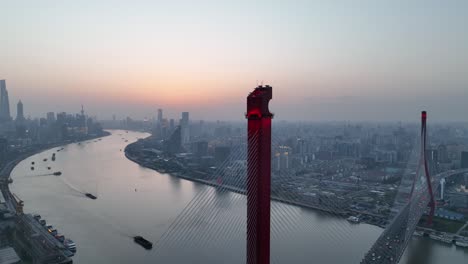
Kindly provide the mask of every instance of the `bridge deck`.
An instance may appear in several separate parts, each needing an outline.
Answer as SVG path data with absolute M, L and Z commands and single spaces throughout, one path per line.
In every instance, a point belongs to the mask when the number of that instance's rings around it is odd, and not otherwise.
M 418 190 L 413 194 L 413 198 L 399 212 L 383 232 L 361 262 L 361 264 L 374 263 L 390 264 L 399 262 L 416 228 L 418 223 L 425 211 L 430 200 L 430 196 L 427 187 Z M 438 174 L 433 177 L 431 181 L 434 190 L 437 190 L 441 179 L 463 173 L 468 173 L 468 169 L 461 169 L 459 170 L 454 170 Z

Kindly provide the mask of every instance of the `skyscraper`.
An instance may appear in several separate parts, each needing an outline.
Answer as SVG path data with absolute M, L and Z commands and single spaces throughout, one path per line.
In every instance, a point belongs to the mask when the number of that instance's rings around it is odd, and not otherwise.
M 78 116 L 80 131 L 83 135 L 87 135 L 88 134 L 88 130 L 87 117 L 85 114 L 84 106 L 82 104 L 81 109 L 81 113 L 80 115 L 76 115 Z
M 175 123 L 174 119 L 170 119 L 169 126 L 169 130 L 171 134 L 172 132 L 173 130 L 174 132 L 175 127 Z
M 60 124 L 64 124 L 68 121 L 66 120 L 67 118 L 67 114 L 64 112 L 60 112 L 62 113 L 57 113 L 56 119 L 57 117 L 57 122 Z
M 182 112 L 182 119 L 183 123 L 185 121 L 188 125 L 189 117 L 189 112 Z
M 53 112 L 48 112 L 46 116 L 47 118 L 48 123 L 51 124 L 55 122 L 55 113 Z
M 157 120 L 158 124 L 162 124 L 163 118 L 163 111 L 162 109 L 158 109 L 158 113 Z
M 189 143 L 190 139 L 189 124 L 189 112 L 182 112 L 182 118 L 180 122 L 181 130 L 181 134 L 182 144 L 186 144 Z
M 183 151 L 183 149 L 181 145 L 181 128 L 182 127 L 178 126 L 168 140 L 167 139 L 164 143 L 165 152 L 166 151 L 173 154 L 179 153 Z
M 442 178 L 440 181 L 440 199 L 443 200 L 444 200 L 445 189 L 445 185 L 446 183 L 445 178 Z
M 4 80 L 0 80 L 0 121 L 7 121 L 11 120 L 8 92 L 6 88 L 6 81 Z
M 20 101 L 17 104 L 17 112 L 16 121 L 19 122 L 23 122 L 25 119 L 24 115 L 23 104 L 20 99 Z

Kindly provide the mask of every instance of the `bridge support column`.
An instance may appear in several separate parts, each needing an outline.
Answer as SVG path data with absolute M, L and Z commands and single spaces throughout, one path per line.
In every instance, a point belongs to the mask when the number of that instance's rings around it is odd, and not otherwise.
M 426 123 L 427 119 L 427 113 L 426 111 L 422 111 L 421 116 L 421 127 L 422 147 L 422 151 L 424 167 L 426 180 L 428 185 L 428 189 L 430 197 L 429 208 L 430 206 L 430 211 L 427 224 L 430 226 L 432 226 L 433 217 L 435 212 L 435 203 L 431 179 L 429 171 L 427 159 L 426 155 L 427 149 L 426 143 L 427 133 Z
M 246 117 L 248 120 L 248 160 L 247 191 L 247 264 L 269 264 L 270 260 L 270 205 L 271 183 L 271 123 L 273 116 L 269 111 L 268 104 L 272 97 L 272 87 L 268 86 L 260 86 L 247 96 L 247 112 Z

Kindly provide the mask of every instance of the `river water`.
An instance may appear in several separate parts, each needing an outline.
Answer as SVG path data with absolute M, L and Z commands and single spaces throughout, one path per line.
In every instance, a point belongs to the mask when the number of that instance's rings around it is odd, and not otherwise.
M 90 141 L 79 144 L 65 145 L 63 151 L 57 152 L 57 148 L 42 152 L 21 162 L 12 172 L 12 191 L 24 200 L 26 213 L 38 213 L 63 234 L 76 242 L 78 250 L 73 262 L 81 264 L 102 263 L 245 263 L 245 197 L 239 194 L 219 192 L 210 187 L 144 168 L 127 159 L 123 151 L 126 145 L 149 134 L 114 130 L 111 135 L 99 141 Z M 272 263 L 358 263 L 381 232 L 380 228 L 365 224 L 350 224 L 346 220 L 310 210 L 274 202 L 272 206 L 272 234 L 271 247 Z M 468 251 L 438 243 L 423 237 L 412 241 L 401 263 L 424 264 L 467 263 Z M 207 210 L 216 210 L 216 218 L 205 219 L 203 212 L 192 216 L 195 228 L 191 227 L 179 237 L 177 231 L 165 233 L 174 221 L 195 196 L 201 193 L 210 193 L 216 201 L 215 205 Z M 160 241 L 159 246 L 150 251 L 145 250 L 133 242 L 131 236 L 140 235 L 153 242 Z M 294 224 L 281 227 L 281 211 L 295 215 Z M 99 199 L 93 200 L 84 197 L 83 192 L 95 193 Z M 37 176 L 60 170 L 63 176 Z M 237 231 L 223 236 L 223 229 Z M 55 162 L 50 159 L 53 152 L 57 153 Z M 30 169 L 33 160 L 35 171 Z M 159 240 L 166 233 L 165 239 Z

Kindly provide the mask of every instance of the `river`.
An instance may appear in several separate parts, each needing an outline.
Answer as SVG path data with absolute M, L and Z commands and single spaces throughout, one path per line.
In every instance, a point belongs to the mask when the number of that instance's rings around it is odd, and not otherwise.
M 114 130 L 111 135 L 100 140 L 67 145 L 59 152 L 54 148 L 28 158 L 17 165 L 11 174 L 14 181 L 10 189 L 25 201 L 25 212 L 39 214 L 63 234 L 76 242 L 78 250 L 73 262 L 81 264 L 100 263 L 245 263 L 245 196 L 233 193 L 218 193 L 211 187 L 156 172 L 142 167 L 126 158 L 123 151 L 126 145 L 149 134 Z M 281 212 L 287 211 L 296 214 L 294 226 L 272 230 L 271 251 L 272 263 L 358 263 L 381 232 L 380 228 L 365 224 L 350 224 L 346 220 L 310 210 L 274 202 L 272 206 L 272 226 L 278 225 Z M 213 193 L 217 206 L 213 210 L 219 210 L 218 221 L 203 218 L 203 213 L 196 216 L 197 229 L 189 231 L 197 233 L 186 240 L 173 236 L 161 242 L 162 246 L 148 252 L 133 242 L 131 236 L 142 235 L 150 241 L 157 242 L 195 195 L 204 192 Z M 421 264 L 466 263 L 468 251 L 438 243 L 423 237 L 412 241 L 401 263 Z M 228 219 L 231 227 L 236 218 L 238 231 L 229 236 L 217 236 L 213 233 L 224 229 Z M 87 199 L 81 192 L 88 192 L 98 195 L 98 200 Z M 37 176 L 60 170 L 63 176 Z M 200 234 L 210 239 L 199 241 Z M 55 162 L 49 158 L 57 152 Z M 34 160 L 36 170 L 29 169 Z

